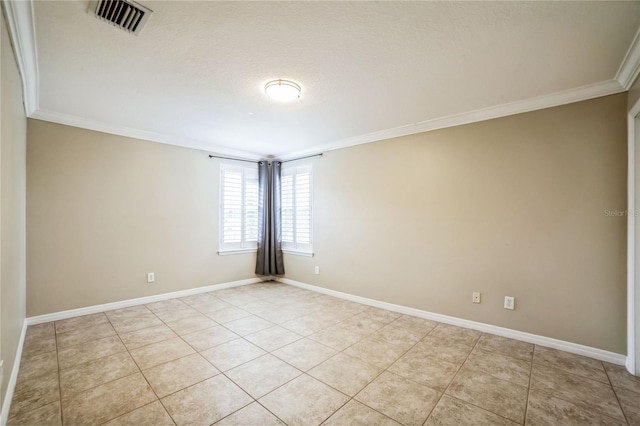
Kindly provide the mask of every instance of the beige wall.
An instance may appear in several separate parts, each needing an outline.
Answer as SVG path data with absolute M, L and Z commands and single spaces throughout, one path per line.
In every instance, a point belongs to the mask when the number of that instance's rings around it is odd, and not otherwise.
M 626 210 L 626 119 L 627 93 L 559 107 L 333 151 L 314 161 L 314 189 L 315 257 L 285 256 L 286 278 L 369 298 L 564 340 L 626 354 L 626 263 L 626 217 L 606 217 L 604 210 Z M 502 307 L 505 294 L 516 297 L 516 309 L 510 312 Z M 483 293 L 480 306 L 471 303 L 472 291 Z M 321 275 L 313 274 L 314 265 L 320 266 Z
M 218 256 L 218 214 L 219 171 L 218 160 L 210 159 L 204 152 L 28 119 L 27 184 L 27 315 L 31 316 L 254 277 L 255 254 Z M 153 285 L 146 282 L 146 272 L 154 272 L 156 281 Z
M 9 379 L 15 362 L 15 357 L 25 315 L 25 243 L 24 239 L 25 217 L 26 120 L 22 102 L 22 89 L 21 80 L 13 53 L 10 40 L 4 20 L 0 18 L 1 34 L 1 60 L 0 169 L 0 253 L 1 288 L 0 295 L 0 322 L 1 326 L 0 355 L 4 362 L 3 368 L 4 374 L 1 386 L 2 401 L 5 396 Z

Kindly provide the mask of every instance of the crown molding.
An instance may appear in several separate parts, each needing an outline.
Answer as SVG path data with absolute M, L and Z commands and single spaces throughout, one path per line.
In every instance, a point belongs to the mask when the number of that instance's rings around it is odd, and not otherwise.
M 23 80 L 23 93 L 25 112 L 28 117 L 38 109 L 39 101 L 39 79 L 33 5 L 32 1 L 18 1 L 2 0 L 2 4 L 5 11 L 6 19 L 12 42 L 18 68 Z
M 330 142 L 313 148 L 291 152 L 281 153 L 275 157 L 285 160 L 301 156 L 314 154 L 372 142 L 508 116 L 595 98 L 627 91 L 640 73 L 640 31 L 638 31 L 625 56 L 616 75 L 615 79 L 551 94 L 425 121 Z M 32 0 L 17 1 L 11 0 L 1 0 L 4 8 L 17 62 L 23 81 L 23 91 L 26 116 L 61 124 L 124 136 L 249 159 L 261 159 L 263 155 L 247 152 L 205 142 L 116 125 L 80 117 L 39 109 L 39 80 L 33 4 Z
M 92 120 L 81 117 L 49 111 L 37 110 L 29 117 L 31 118 L 105 133 L 149 141 L 172 145 L 187 148 L 200 150 L 217 154 L 232 156 L 240 159 L 255 160 L 259 160 L 264 157 L 256 154 L 217 145 L 201 141 L 193 140 L 175 136 L 157 133 L 128 127 L 109 124 L 96 120 Z
M 632 85 L 640 73 L 640 29 L 636 34 L 624 58 L 616 75 L 615 79 L 625 90 L 629 90 Z
M 414 124 L 393 128 L 332 142 L 309 149 L 281 154 L 277 157 L 284 161 L 300 156 L 310 155 L 403 136 L 467 124 L 508 116 L 567 104 L 619 93 L 626 90 L 617 80 L 611 80 L 603 82 L 532 98 L 444 117 L 424 121 Z

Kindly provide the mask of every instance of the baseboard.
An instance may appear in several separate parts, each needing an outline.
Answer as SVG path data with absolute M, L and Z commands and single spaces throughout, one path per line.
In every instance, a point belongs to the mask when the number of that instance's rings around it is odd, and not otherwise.
M 285 278 L 279 278 L 275 281 L 351 301 L 400 313 L 480 331 L 560 350 L 624 366 L 626 362 L 626 356 L 596 348 L 552 338 L 492 325 L 407 307 L 354 295 L 304 283 Z
M 196 294 L 262 282 L 264 280 L 260 278 L 251 278 L 248 279 L 212 285 L 190 289 L 144 297 L 97 305 L 42 315 L 26 318 L 26 324 L 31 325 L 60 320 L 85 315 L 144 304 L 152 303 L 169 299 L 188 296 Z
M 7 388 L 7 390 L 2 403 L 2 409 L 0 415 L 0 425 L 6 425 L 16 384 L 18 375 L 27 327 L 27 321 L 25 318 L 22 328 L 11 373 Z

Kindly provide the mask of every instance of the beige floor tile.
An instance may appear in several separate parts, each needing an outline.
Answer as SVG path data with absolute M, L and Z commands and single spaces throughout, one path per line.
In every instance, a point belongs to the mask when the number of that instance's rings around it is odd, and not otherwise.
M 390 324 L 371 334 L 371 337 L 379 338 L 394 344 L 414 344 L 426 336 L 427 333 L 419 329 L 413 329 L 396 326 L 392 324 Z
M 196 353 L 188 356 L 164 363 L 143 371 L 145 377 L 157 395 L 161 398 L 214 376 L 218 374 L 219 370 L 214 367 L 200 355 Z
M 245 304 L 242 305 L 242 309 L 247 311 L 253 314 L 258 314 L 262 312 L 269 311 L 277 310 L 279 306 L 278 304 L 269 301 L 261 300 L 256 301 Z
M 620 403 L 624 413 L 628 421 L 632 425 L 640 425 L 640 394 L 620 388 L 616 390 L 616 394 Z
M 335 354 L 337 351 L 307 338 L 304 338 L 281 348 L 273 352 L 274 355 L 301 370 L 305 371 L 319 364 Z
M 528 361 L 532 360 L 534 348 L 533 344 L 528 343 L 491 334 L 483 334 L 478 342 L 477 347 L 480 349 L 490 352 L 494 352 Z
M 219 421 L 220 422 L 215 423 L 216 426 L 254 426 L 258 425 L 263 426 L 280 426 L 285 424 L 258 403 L 254 402 Z
M 302 338 L 300 335 L 277 325 L 276 326 L 259 331 L 245 336 L 245 339 L 260 347 L 268 352 L 273 351 L 298 340 Z
M 381 368 L 365 363 L 355 358 L 341 353 L 339 353 L 310 370 L 306 373 L 317 379 L 352 397 L 362 389 L 383 371 Z
M 546 348 L 541 346 L 536 346 L 533 359 L 533 363 L 541 364 L 550 367 L 554 367 L 576 375 L 595 380 L 608 384 L 609 380 L 606 373 L 602 362 L 594 359 L 550 348 Z
M 148 315 L 151 311 L 147 307 L 143 305 L 138 305 L 104 312 L 110 320 L 118 320 L 140 316 Z
M 194 350 L 180 338 L 173 338 L 171 339 L 155 343 L 135 349 L 130 351 L 132 356 L 140 368 L 144 370 L 163 363 L 194 353 Z
M 365 338 L 362 334 L 343 328 L 338 325 L 319 331 L 308 336 L 308 338 L 339 351 L 341 351 Z
M 113 327 L 108 323 L 98 325 L 80 329 L 63 333 L 57 334 L 57 342 L 58 348 L 68 347 L 115 335 L 116 333 Z
M 379 330 L 388 324 L 390 322 L 377 319 L 369 317 L 366 312 L 364 312 L 357 315 L 351 317 L 339 323 L 340 326 L 354 332 L 365 335 L 369 335 Z
M 151 403 L 114 419 L 106 423 L 105 426 L 174 426 L 174 423 L 170 416 L 159 401 L 155 401 Z
M 421 341 L 416 344 L 415 348 L 421 350 L 425 356 L 433 357 L 453 363 L 462 363 L 467 358 L 473 347 L 460 343 L 454 343 L 435 337 L 428 335 Z
M 290 426 L 320 424 L 349 400 L 347 396 L 306 375 L 302 375 L 260 399 L 260 403 Z
M 140 371 L 127 352 L 121 352 L 64 370 L 60 370 L 60 380 L 61 394 L 63 399 L 107 382 L 115 380 Z
M 305 336 L 307 336 L 314 333 L 329 327 L 330 325 L 310 315 L 304 315 L 285 322 L 280 325 L 286 328 L 299 334 Z
M 366 316 L 374 320 L 383 322 L 388 323 L 394 321 L 402 316 L 400 313 L 374 307 L 368 307 L 364 312 Z
M 355 399 L 364 404 L 407 426 L 422 425 L 439 399 L 441 394 L 435 390 L 388 372 L 385 372 L 356 395 Z
M 198 351 L 202 351 L 227 342 L 240 338 L 241 337 L 222 326 L 215 326 L 181 336 L 188 344 Z
M 257 298 L 248 294 L 244 294 L 241 292 L 237 292 L 239 293 L 235 293 L 215 294 L 218 298 L 226 302 L 236 306 L 241 306 L 253 302 L 261 300 Z
M 383 368 L 387 368 L 404 354 L 411 346 L 404 344 L 393 344 L 383 340 L 369 337 L 344 350 L 345 354 L 352 356 L 370 364 Z
M 264 311 L 256 315 L 271 322 L 277 324 L 281 324 L 296 318 L 304 315 L 304 313 L 296 309 L 287 307 L 281 308 L 271 311 Z
M 207 314 L 208 318 L 209 317 L 218 323 L 223 324 L 243 318 L 247 317 L 252 316 L 252 314 L 237 307 L 232 306 L 232 307 L 212 312 Z
M 134 331 L 151 327 L 156 326 L 162 325 L 164 323 L 157 317 L 152 313 L 147 314 L 131 318 L 124 318 L 115 320 L 111 320 L 112 325 L 118 334 L 128 333 Z
M 58 349 L 58 361 L 60 369 L 65 369 L 106 356 L 126 351 L 125 347 L 118 336 L 111 336 L 86 343 L 65 348 Z
M 54 371 L 45 375 L 16 384 L 10 410 L 9 417 L 13 417 L 21 413 L 37 409 L 60 399 L 59 388 L 58 372 Z
M 170 328 L 163 324 L 162 325 L 154 326 L 142 329 L 127 333 L 120 334 L 120 337 L 127 349 L 131 350 L 154 343 L 168 340 L 177 336 Z
M 405 328 L 412 329 L 422 332 L 427 333 L 436 327 L 439 323 L 437 322 L 409 315 L 403 315 L 391 323 L 392 325 Z
M 228 305 L 224 302 L 215 296 L 209 293 L 199 293 L 201 294 L 196 294 L 180 298 L 179 300 L 190 306 L 194 307 L 194 305 L 199 305 L 214 304 L 218 303 Z
M 22 352 L 23 356 L 30 357 L 39 354 L 56 350 L 56 340 L 55 335 L 51 334 L 50 336 L 46 337 L 39 337 L 35 335 L 29 338 L 25 338 Z
M 24 357 L 23 355 L 20 365 L 19 374 L 16 382 L 20 382 L 38 377 L 51 372 L 58 370 L 58 366 L 57 351 L 51 351 L 34 355 L 30 357 Z
M 522 424 L 524 420 L 527 396 L 528 392 L 527 387 L 521 386 L 514 383 L 499 379 L 491 375 L 481 371 L 473 371 L 463 367 L 445 393 L 452 396 L 509 419 Z
M 519 424 L 512 421 L 480 408 L 451 397 L 444 395 L 426 421 L 425 426 L 449 426 L 472 425 L 513 426 Z
M 613 425 L 626 425 L 624 421 L 615 419 L 577 405 L 565 400 L 534 391 L 529 394 L 526 418 L 526 425 L 536 426 L 549 425 L 577 426 L 588 425 L 600 425 L 604 426 Z
M 236 411 L 252 402 L 252 398 L 243 391 L 227 378 L 220 374 L 162 399 L 163 404 L 178 426 L 185 425 L 209 425 Z
M 183 306 L 178 307 L 166 310 L 159 310 L 155 312 L 156 316 L 166 323 L 173 322 L 182 319 L 194 316 L 201 315 L 201 313 L 195 309 L 190 306 L 183 304 Z
M 624 419 L 624 417 L 619 404 L 611 386 L 600 382 L 588 379 L 562 371 L 558 369 L 544 366 L 534 363 L 531 378 L 531 390 L 540 392 L 572 402 L 581 407 L 588 410 L 593 410 L 609 416 L 620 419 Z
M 185 318 L 172 322 L 168 322 L 167 325 L 175 332 L 179 335 L 183 335 L 195 332 L 218 325 L 217 323 L 204 315 L 197 312 L 197 315 Z
M 55 327 L 56 333 L 62 333 L 107 323 L 108 319 L 104 313 L 100 312 L 100 313 L 93 314 L 70 318 L 58 321 L 55 321 Z
M 152 312 L 156 312 L 172 310 L 177 309 L 182 309 L 188 307 L 182 300 L 178 299 L 168 299 L 161 301 L 155 302 L 144 305 Z
M 213 297 L 208 299 L 190 303 L 191 307 L 204 314 L 210 313 L 233 307 L 234 306 L 217 298 Z
M 491 352 L 486 352 L 478 349 L 474 349 L 465 362 L 464 366 L 471 370 L 482 370 L 499 379 L 506 380 L 525 387 L 529 386 L 531 367 L 531 362 Z
M 239 335 L 244 336 L 272 327 L 275 324 L 253 315 L 248 317 L 243 318 L 225 323 L 224 326 Z
M 442 323 L 441 323 L 429 333 L 429 336 L 443 340 L 448 342 L 464 344 L 465 345 L 472 346 L 476 344 L 482 333 L 478 331 Z
M 322 426 L 342 426 L 346 425 L 353 426 L 400 426 L 400 424 L 388 417 L 355 400 L 351 400 L 330 417 L 329 419 L 322 424 Z
M 99 424 L 120 416 L 156 400 L 156 397 L 140 372 L 132 375 L 107 383 L 80 393 L 68 399 L 63 399 L 62 406 L 63 417 L 66 425 L 76 425 Z
M 453 363 L 432 357 L 424 356 L 423 352 L 418 349 L 412 349 L 390 366 L 388 370 L 393 373 L 437 390 L 443 392 L 452 380 L 461 365 L 460 363 Z
M 632 391 L 636 393 L 640 393 L 640 377 L 634 376 L 629 373 L 624 366 L 616 365 L 608 363 L 604 363 L 605 368 L 608 375 L 614 388 L 621 388 Z
M 22 412 L 15 416 L 8 419 L 7 426 L 61 426 L 62 424 L 60 405 L 60 401 L 57 401 L 43 406 L 34 410 Z
M 25 339 L 26 341 L 34 339 L 45 339 L 55 337 L 55 329 L 54 322 L 45 323 L 34 325 L 29 325 L 25 334 Z
M 201 352 L 202 357 L 203 356 L 221 371 L 226 371 L 237 366 L 254 359 L 265 354 L 265 351 L 243 339 L 237 339 L 235 340 L 221 344 L 212 348 Z
M 302 372 L 277 358 L 269 354 L 260 357 L 227 371 L 225 374 L 229 378 L 254 398 L 257 399 L 303 373 Z

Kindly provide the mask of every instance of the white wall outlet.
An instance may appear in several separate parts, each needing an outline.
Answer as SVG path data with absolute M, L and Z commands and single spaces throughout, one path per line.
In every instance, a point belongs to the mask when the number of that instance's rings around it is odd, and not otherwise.
M 315 266 L 314 273 L 316 274 L 320 274 L 320 270 L 319 266 Z
M 473 300 L 472 298 L 473 303 L 478 304 L 482 303 L 481 302 L 481 296 L 480 292 L 473 292 Z
M 515 300 L 515 298 L 510 296 L 505 296 L 504 305 L 504 309 L 514 310 Z
M 152 272 L 151 272 L 147 274 L 147 281 L 148 283 L 152 283 L 155 282 L 155 274 Z

